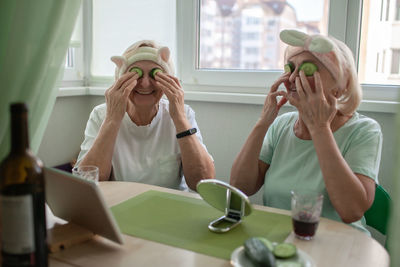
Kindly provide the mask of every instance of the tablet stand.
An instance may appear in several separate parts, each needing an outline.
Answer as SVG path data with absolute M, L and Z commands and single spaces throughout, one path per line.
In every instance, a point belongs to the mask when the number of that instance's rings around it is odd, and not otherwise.
M 70 222 L 65 224 L 55 224 L 53 228 L 47 230 L 47 240 L 49 252 L 55 253 L 73 246 L 87 241 L 92 239 L 94 235 L 93 233 L 82 227 Z

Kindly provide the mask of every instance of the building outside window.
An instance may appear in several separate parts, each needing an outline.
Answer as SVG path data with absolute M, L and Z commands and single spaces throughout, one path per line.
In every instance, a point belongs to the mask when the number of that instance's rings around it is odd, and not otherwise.
M 286 28 L 296 28 L 308 33 L 327 33 L 328 12 L 329 0 L 293 0 L 289 1 L 281 0 L 201 0 L 200 13 L 200 29 L 201 34 L 206 28 L 212 32 L 211 36 L 203 34 L 199 36 L 200 49 L 199 54 L 199 68 L 232 69 L 242 69 L 247 70 L 260 68 L 270 70 L 282 69 L 284 47 L 279 39 L 279 32 Z M 263 37 L 259 39 L 254 38 L 255 33 Z M 267 58 L 262 56 L 267 53 L 271 55 Z M 228 22 L 235 26 L 227 26 Z M 230 43 L 228 40 L 236 40 Z M 211 49 L 206 49 L 207 45 Z M 253 49 L 257 46 L 258 50 Z

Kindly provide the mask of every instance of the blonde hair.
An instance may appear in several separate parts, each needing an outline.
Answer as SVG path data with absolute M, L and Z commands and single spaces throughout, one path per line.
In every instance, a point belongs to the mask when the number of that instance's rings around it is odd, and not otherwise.
M 342 93 L 337 102 L 337 108 L 342 114 L 346 115 L 350 115 L 354 113 L 358 107 L 361 102 L 362 98 L 362 90 L 358 78 L 354 57 L 352 52 L 347 45 L 340 41 L 332 37 L 328 37 L 336 44 L 335 50 L 337 49 L 336 53 L 340 67 L 342 68 L 342 72 L 347 74 L 343 76 L 347 78 L 346 87 L 342 89 Z

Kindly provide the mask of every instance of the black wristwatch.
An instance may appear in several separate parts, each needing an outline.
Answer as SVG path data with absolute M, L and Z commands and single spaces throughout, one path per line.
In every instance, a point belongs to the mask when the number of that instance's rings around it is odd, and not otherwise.
M 190 129 L 189 129 L 185 131 L 181 132 L 177 134 L 176 133 L 176 137 L 177 139 L 182 138 L 186 136 L 192 135 L 196 133 L 197 131 L 197 129 L 196 128 L 192 128 Z

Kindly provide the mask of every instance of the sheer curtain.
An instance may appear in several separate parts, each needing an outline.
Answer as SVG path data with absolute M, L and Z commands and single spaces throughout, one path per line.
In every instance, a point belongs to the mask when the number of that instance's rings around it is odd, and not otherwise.
M 0 160 L 8 153 L 10 146 L 9 104 L 13 102 L 22 101 L 28 103 L 29 113 L 29 130 L 32 150 L 36 153 L 38 148 L 55 100 L 57 92 L 54 86 L 59 74 L 69 43 L 81 2 L 81 0 L 17 0 L 0 0 L 0 53 L 0 137 Z

